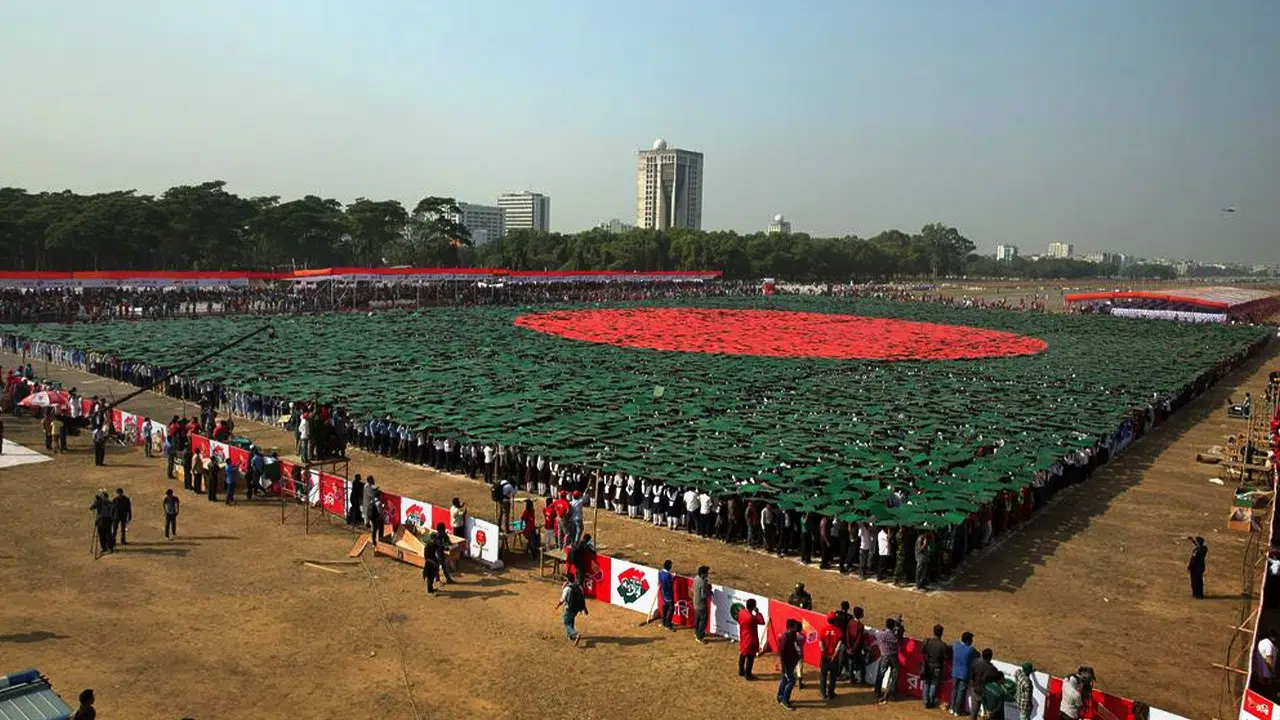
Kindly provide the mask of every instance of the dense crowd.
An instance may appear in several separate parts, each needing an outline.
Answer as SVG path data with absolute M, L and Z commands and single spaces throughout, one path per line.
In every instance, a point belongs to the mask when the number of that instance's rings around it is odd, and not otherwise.
M 637 301 L 698 297 L 748 296 L 761 294 L 760 282 L 691 281 L 596 282 L 576 281 L 503 282 L 459 280 L 418 283 L 258 282 L 249 287 L 187 288 L 57 288 L 0 290 L 0 322 L 15 323 L 54 322 L 99 322 L 121 319 L 191 317 L 213 315 L 282 314 L 336 311 L 364 311 L 393 308 L 496 306 Z M 950 306 L 1045 311 L 1049 295 L 1020 296 L 1017 301 L 940 294 L 934 286 L 883 284 L 826 284 L 802 286 L 778 286 L 778 294 L 802 294 L 934 303 Z
M 1110 434 L 1095 438 L 1094 444 L 1071 449 L 1047 469 L 1036 473 L 1027 487 L 1003 491 L 956 524 L 937 528 L 887 527 L 778 506 L 767 485 L 752 483 L 723 493 L 665 483 L 659 478 L 637 477 L 558 463 L 553 457 L 518 447 L 479 442 L 437 428 L 411 427 L 389 417 L 352 418 L 340 407 L 244 392 L 191 377 L 173 377 L 165 369 L 40 342 L 25 346 L 30 357 L 53 361 L 140 386 L 155 384 L 156 391 L 201 405 L 200 425 L 213 430 L 217 413 L 242 416 L 285 426 L 294 433 L 297 453 L 305 462 L 344 455 L 350 445 L 400 460 L 485 480 L 497 501 L 523 493 L 542 498 L 541 542 L 553 546 L 570 546 L 583 532 L 571 506 L 584 503 L 634 520 L 729 543 L 744 543 L 758 550 L 881 581 L 924 588 L 955 571 L 965 559 L 1024 522 L 1060 490 L 1088 479 L 1097 467 L 1198 395 L 1242 361 L 1243 355 L 1225 361 L 1184 388 L 1134 408 Z M 910 480 L 888 481 L 887 507 L 895 507 L 925 493 Z M 21 352 L 24 346 L 15 336 L 6 336 L 1 343 L 8 352 Z M 999 454 L 999 444 L 977 448 L 976 455 Z M 500 525 L 508 527 L 511 505 L 502 503 L 508 510 Z

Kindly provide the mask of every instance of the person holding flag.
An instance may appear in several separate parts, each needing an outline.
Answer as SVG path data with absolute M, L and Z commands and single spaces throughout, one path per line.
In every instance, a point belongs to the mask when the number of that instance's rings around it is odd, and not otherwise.
M 755 598 L 748 598 L 745 607 L 739 610 L 736 618 L 739 628 L 739 642 L 738 675 L 748 680 L 754 680 L 753 669 L 755 658 L 760 654 L 759 629 L 765 622 L 763 615 L 759 612 Z

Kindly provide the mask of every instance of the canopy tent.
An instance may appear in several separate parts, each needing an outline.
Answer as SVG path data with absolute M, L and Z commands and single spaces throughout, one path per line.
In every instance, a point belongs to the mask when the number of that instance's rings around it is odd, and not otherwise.
M 720 271 L 517 271 L 487 268 L 385 268 L 333 267 L 277 273 L 235 271 L 196 272 L 192 271 L 86 271 L 62 272 L 0 271 L 0 288 L 40 289 L 45 288 L 113 288 L 147 287 L 164 288 L 197 287 L 246 287 L 254 283 L 277 281 L 291 283 L 352 282 L 407 283 L 460 281 L 478 281 L 524 283 L 573 282 L 698 282 L 719 279 Z
M 1264 289 L 1217 286 L 1157 291 L 1111 291 L 1068 294 L 1064 299 L 1068 306 L 1087 305 L 1104 305 L 1116 308 L 1187 313 L 1224 314 L 1232 318 L 1262 317 L 1280 311 L 1280 293 Z M 1144 314 L 1148 317 L 1161 317 L 1160 315 Z

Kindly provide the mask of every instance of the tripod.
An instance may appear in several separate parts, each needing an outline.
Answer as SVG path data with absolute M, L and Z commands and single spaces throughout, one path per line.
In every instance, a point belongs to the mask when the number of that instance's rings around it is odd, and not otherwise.
M 99 537 L 97 521 L 95 516 L 93 523 L 92 529 L 91 554 L 96 561 L 100 556 Z

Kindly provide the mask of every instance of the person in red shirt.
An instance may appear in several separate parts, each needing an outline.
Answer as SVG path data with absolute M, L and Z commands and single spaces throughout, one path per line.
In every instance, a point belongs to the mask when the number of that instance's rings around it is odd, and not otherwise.
M 568 543 L 563 536 L 566 526 L 565 519 L 569 513 L 570 507 L 568 502 L 565 498 L 565 493 L 561 492 L 559 496 L 553 503 L 553 507 L 556 517 L 556 527 L 559 534 L 560 545 L 567 547 Z
M 827 700 L 835 697 L 836 682 L 840 674 L 840 668 L 844 651 L 844 639 L 847 628 L 841 626 L 841 616 L 835 612 L 830 612 L 827 617 L 827 625 L 820 631 L 818 639 L 821 652 L 820 677 L 820 694 L 822 699 Z
M 863 652 L 865 629 L 862 619 L 865 611 L 860 607 L 853 607 L 852 618 L 847 625 L 844 639 L 845 651 L 846 673 L 851 681 L 856 684 L 862 680 L 864 666 Z
M 740 635 L 739 642 L 740 654 L 738 660 L 738 675 L 748 680 L 754 680 L 753 669 L 755 657 L 760 653 L 759 629 L 765 622 L 762 614 L 758 611 L 756 602 L 754 598 L 749 598 L 745 607 L 738 611 L 737 621 Z
M 526 546 L 531 557 L 536 559 L 538 550 L 538 544 L 539 536 L 534 503 L 532 499 L 526 499 L 525 506 L 521 516 L 522 528 L 522 533 L 525 538 Z
M 556 541 L 556 515 L 552 501 L 548 498 L 544 505 L 542 512 L 543 514 L 544 536 L 545 546 L 549 549 L 557 548 L 558 544 Z

